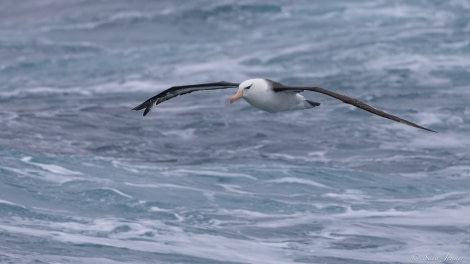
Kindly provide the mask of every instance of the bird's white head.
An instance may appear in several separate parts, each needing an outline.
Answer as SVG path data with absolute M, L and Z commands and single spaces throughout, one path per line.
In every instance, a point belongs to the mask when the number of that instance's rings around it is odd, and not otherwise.
M 265 79 L 257 78 L 259 79 L 251 79 L 244 81 L 243 82 L 239 84 L 239 87 L 237 92 L 234 96 L 230 98 L 230 102 L 231 104 L 235 101 L 241 98 L 246 98 L 255 93 L 268 88 L 268 85 Z

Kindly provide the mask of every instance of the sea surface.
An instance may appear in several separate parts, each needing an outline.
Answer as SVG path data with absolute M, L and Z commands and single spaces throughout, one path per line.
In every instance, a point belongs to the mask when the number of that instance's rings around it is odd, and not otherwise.
M 278 1 L 231 0 L 211 1 L 40 0 L 0 0 L 0 263 L 198 263 L 202 264 L 223 263 L 325 263 L 340 264 L 363 263 L 470 264 L 470 2 L 463 0 L 435 1 L 318 0 Z M 131 109 L 153 95 L 173 85 L 220 81 L 240 82 L 255 77 L 269 78 L 290 85 L 318 86 L 351 96 L 376 107 L 439 132 L 431 133 L 384 119 L 320 94 L 305 92 L 307 99 L 323 103 L 314 109 L 272 114 L 255 109 L 242 100 L 228 104 L 236 89 L 199 92 L 177 97 L 154 108 L 146 118 Z

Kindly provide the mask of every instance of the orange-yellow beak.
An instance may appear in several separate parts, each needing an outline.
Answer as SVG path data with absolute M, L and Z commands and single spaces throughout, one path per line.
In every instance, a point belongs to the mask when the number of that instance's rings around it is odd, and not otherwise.
M 241 89 L 239 89 L 236 94 L 232 97 L 230 99 L 230 104 L 231 104 L 235 101 L 243 97 L 243 90 Z

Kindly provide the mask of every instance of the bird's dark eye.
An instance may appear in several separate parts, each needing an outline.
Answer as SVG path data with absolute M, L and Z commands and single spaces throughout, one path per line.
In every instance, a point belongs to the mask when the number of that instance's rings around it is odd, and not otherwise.
M 250 85 L 244 88 L 244 89 L 248 90 L 246 89 L 250 89 L 253 84 Z

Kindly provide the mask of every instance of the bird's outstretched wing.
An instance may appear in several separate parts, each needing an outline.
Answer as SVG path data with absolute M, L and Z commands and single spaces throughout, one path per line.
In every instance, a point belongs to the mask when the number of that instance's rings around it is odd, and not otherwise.
M 233 88 L 238 87 L 239 83 L 234 83 L 222 81 L 220 82 L 206 83 L 189 85 L 175 86 L 171 87 L 148 99 L 146 101 L 132 109 L 137 111 L 141 110 L 145 108 L 143 116 L 147 115 L 154 105 L 157 105 L 174 97 L 190 93 L 197 91 L 222 89 Z
M 273 82 L 273 90 L 276 92 L 296 91 L 300 92 L 308 90 L 306 91 L 311 91 L 327 95 L 340 100 L 347 104 L 350 104 L 354 106 L 374 114 L 410 126 L 428 131 L 437 133 L 436 131 L 423 127 L 412 122 L 406 120 L 385 112 L 377 109 L 367 104 L 353 98 L 340 94 L 318 87 L 295 87 L 285 86 L 277 82 Z

